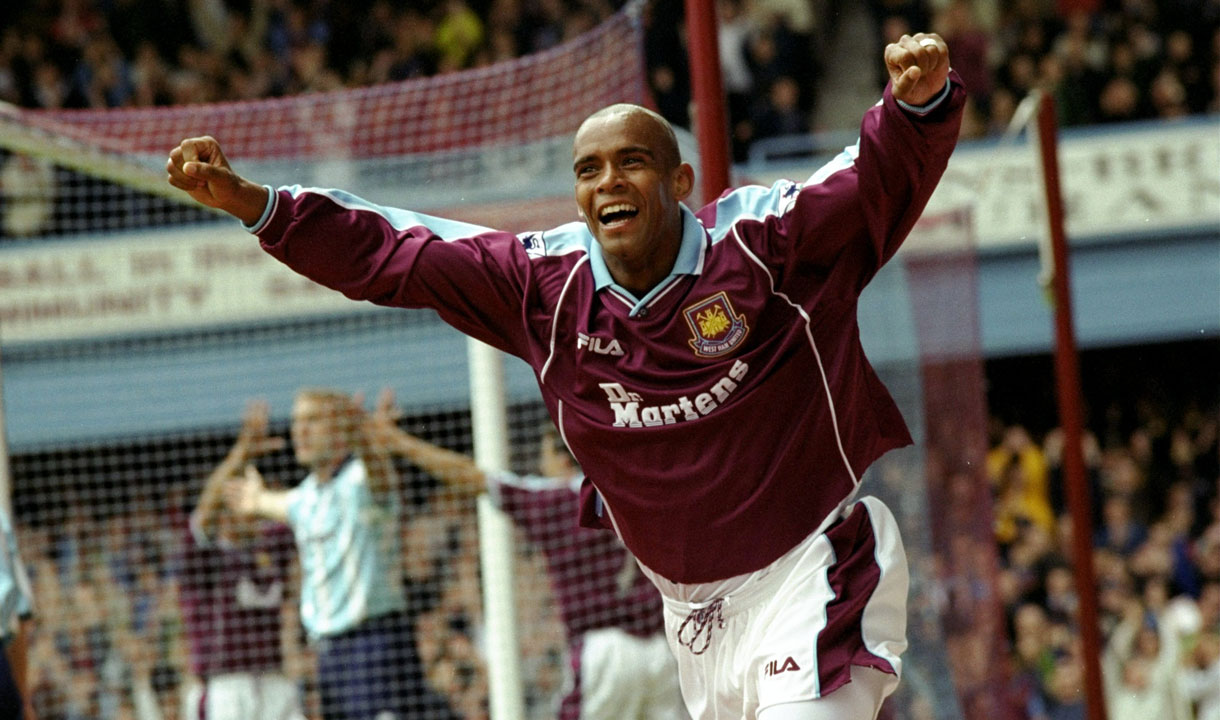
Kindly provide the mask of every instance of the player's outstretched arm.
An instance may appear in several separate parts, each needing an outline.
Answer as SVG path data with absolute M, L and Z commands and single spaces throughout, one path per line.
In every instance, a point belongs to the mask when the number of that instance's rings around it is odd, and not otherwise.
M 369 489 L 376 497 L 385 497 L 398 490 L 398 474 L 393 465 L 390 451 L 378 440 L 374 417 L 363 409 L 364 398 L 362 393 L 356 393 L 347 407 L 347 411 L 353 413 L 347 422 L 354 430 L 351 436 L 351 450 L 360 458 L 364 465 Z
M 253 465 L 247 465 L 243 476 L 228 480 L 223 490 L 225 503 L 233 511 L 242 515 L 256 515 L 280 522 L 286 522 L 288 518 L 288 491 L 267 489 L 262 476 Z
M 918 33 L 913 36 L 903 35 L 897 42 L 888 44 L 884 50 L 884 61 L 892 83 L 892 93 L 895 99 L 916 107 L 925 105 L 936 97 L 943 89 L 950 69 L 948 46 L 939 35 L 932 33 Z
M 283 448 L 286 444 L 283 438 L 269 436 L 268 431 L 268 421 L 269 409 L 266 401 L 256 400 L 248 404 L 243 417 L 242 427 L 233 446 L 223 460 L 212 472 L 206 480 L 195 510 L 195 520 L 209 537 L 214 536 L 217 513 L 224 502 L 224 482 L 243 476 L 245 465 L 257 457 Z
M 268 189 L 244 178 L 233 171 L 222 150 L 219 142 L 210 136 L 186 138 L 171 151 L 166 166 L 169 184 L 188 193 L 196 201 L 206 206 L 222 210 L 236 217 L 249 226 L 257 222 L 265 210 L 268 200 Z
M 33 621 L 27 618 L 17 621 L 7 644 L 0 652 L 4 652 L 14 684 L 22 700 L 23 720 L 37 720 L 34 711 L 32 685 L 29 681 L 29 641 L 33 628 Z
M 463 454 L 434 445 L 404 431 L 396 424 L 400 413 L 395 405 L 393 392 L 387 388 L 379 396 L 377 407 L 372 417 L 372 435 L 374 442 L 390 454 L 401 456 L 450 487 L 476 495 L 485 489 L 486 476 L 472 459 Z

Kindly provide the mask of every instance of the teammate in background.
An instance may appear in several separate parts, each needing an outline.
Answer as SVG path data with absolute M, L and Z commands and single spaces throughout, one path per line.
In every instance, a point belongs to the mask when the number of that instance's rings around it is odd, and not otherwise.
M 872 718 L 896 685 L 904 649 L 908 573 L 898 528 L 889 509 L 873 497 L 858 497 L 863 473 L 882 453 L 912 442 L 904 420 L 862 352 L 856 318 L 858 295 L 908 234 L 940 179 L 957 139 L 965 93 L 940 36 L 919 34 L 885 46 L 884 60 L 891 79 L 882 101 L 864 114 L 859 141 L 805 181 L 736 189 L 694 213 L 681 204 L 694 189 L 693 169 L 681 160 L 673 131 L 659 115 L 634 105 L 614 105 L 589 115 L 576 134 L 573 152 L 577 208 L 582 221 L 519 236 L 368 203 L 340 191 L 259 186 L 233 172 L 218 143 L 211 137 L 185 139 L 169 154 L 168 181 L 204 205 L 227 210 L 258 236 L 265 250 L 305 276 L 354 298 L 390 306 L 434 308 L 452 326 L 531 364 L 550 414 L 588 479 L 582 490 L 582 522 L 613 528 L 661 591 L 668 637 L 677 656 L 683 697 L 694 719 L 814 720 Z
M 28 628 L 33 612 L 33 595 L 28 575 L 18 551 L 14 529 L 6 510 L 0 506 L 0 651 L 0 720 L 35 720 L 32 700 L 27 673 L 27 644 Z
M 269 489 L 258 471 L 247 463 L 243 477 L 225 486 L 225 502 L 240 515 L 257 515 L 289 524 L 295 537 L 301 571 L 300 620 L 317 648 L 319 693 L 324 720 L 448 720 L 455 717 L 445 700 L 428 687 L 417 652 L 402 580 L 399 535 L 400 497 L 389 459 L 370 446 L 365 412 L 347 395 L 331 389 L 304 389 L 297 394 L 291 415 L 291 440 L 297 462 L 311 471 L 293 490 Z M 265 435 L 253 431 L 247 442 L 256 447 L 266 442 Z M 265 423 L 257 423 L 251 429 L 265 434 Z
M 267 436 L 267 405 L 258 401 L 248 407 L 235 445 L 207 478 L 197 504 L 184 526 L 179 591 L 192 669 L 198 680 L 188 689 L 186 708 L 194 720 L 245 720 L 252 717 L 270 720 L 304 720 L 299 689 L 284 673 L 284 647 L 290 642 L 283 618 L 284 603 L 289 599 L 288 586 L 293 537 L 287 527 L 230 512 L 223 504 L 224 483 L 242 476 L 247 465 L 260 455 L 282 448 L 284 440 Z
M 508 514 L 545 558 L 553 592 L 567 636 L 573 681 L 559 708 L 558 720 L 674 720 L 685 716 L 677 680 L 677 668 L 664 636 L 661 599 L 654 585 L 641 573 L 635 560 L 612 533 L 576 526 L 583 475 L 553 428 L 544 428 L 540 446 L 539 475 L 519 476 L 510 472 L 486 473 L 468 456 L 434 445 L 398 428 L 392 394 L 383 393 L 375 414 L 376 442 L 390 453 L 406 459 L 450 487 L 473 496 L 487 490 L 499 508 Z

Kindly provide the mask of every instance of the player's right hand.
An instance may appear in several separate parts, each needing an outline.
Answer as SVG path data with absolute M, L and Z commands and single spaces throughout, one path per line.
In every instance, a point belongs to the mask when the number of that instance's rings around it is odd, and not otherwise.
M 211 135 L 185 139 L 171 151 L 166 166 L 169 184 L 186 192 L 196 201 L 206 206 L 223 210 L 239 218 L 248 225 L 252 225 L 261 217 L 267 201 L 267 191 L 263 187 L 249 182 L 233 171 L 218 142 Z
M 943 38 L 934 33 L 918 33 L 913 36 L 905 34 L 897 41 L 886 46 L 882 55 L 891 80 L 893 97 L 916 107 L 926 105 L 941 92 L 947 79 L 950 67 L 948 47 Z
M 226 505 L 234 512 L 240 515 L 255 515 L 258 511 L 259 498 L 265 487 L 263 477 L 253 465 L 247 465 L 243 476 L 228 480 L 223 490 L 223 494 Z
M 249 402 L 243 417 L 243 422 L 237 438 L 237 447 L 241 453 L 242 461 L 282 450 L 286 445 L 285 438 L 269 435 L 269 406 L 265 400 L 254 400 Z

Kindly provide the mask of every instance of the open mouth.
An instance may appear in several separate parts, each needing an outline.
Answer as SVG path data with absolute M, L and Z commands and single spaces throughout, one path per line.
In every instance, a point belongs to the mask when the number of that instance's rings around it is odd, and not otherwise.
M 618 203 L 604 206 L 598 213 L 598 219 L 606 228 L 614 228 L 625 224 L 638 215 L 639 211 L 635 206 L 625 203 Z

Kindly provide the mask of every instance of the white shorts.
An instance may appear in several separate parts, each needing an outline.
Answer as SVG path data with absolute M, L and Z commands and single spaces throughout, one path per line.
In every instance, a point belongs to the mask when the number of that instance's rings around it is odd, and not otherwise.
M 305 720 L 298 690 L 295 684 L 283 675 L 275 673 L 228 673 L 210 676 L 204 684 L 194 684 L 187 692 L 186 701 L 188 720 L 248 720 L 252 718 L 271 720 Z
M 678 661 L 682 695 L 693 720 L 755 720 L 760 711 L 779 704 L 816 701 L 850 682 L 852 666 L 871 667 L 898 678 L 901 671 L 901 654 L 906 648 L 906 603 L 909 581 L 906 557 L 896 522 L 888 508 L 876 498 L 865 497 L 847 508 L 840 519 L 823 532 L 811 535 L 782 557 L 759 571 L 725 581 L 698 585 L 659 582 L 665 602 L 666 633 Z M 886 696 L 896 687 L 896 682 L 883 686 Z M 678 600 L 701 598 L 702 602 Z
M 616 628 L 603 628 L 584 634 L 578 671 L 580 692 L 580 720 L 676 720 L 685 716 L 678 680 L 677 665 L 665 637 L 659 633 L 649 637 L 640 637 Z

